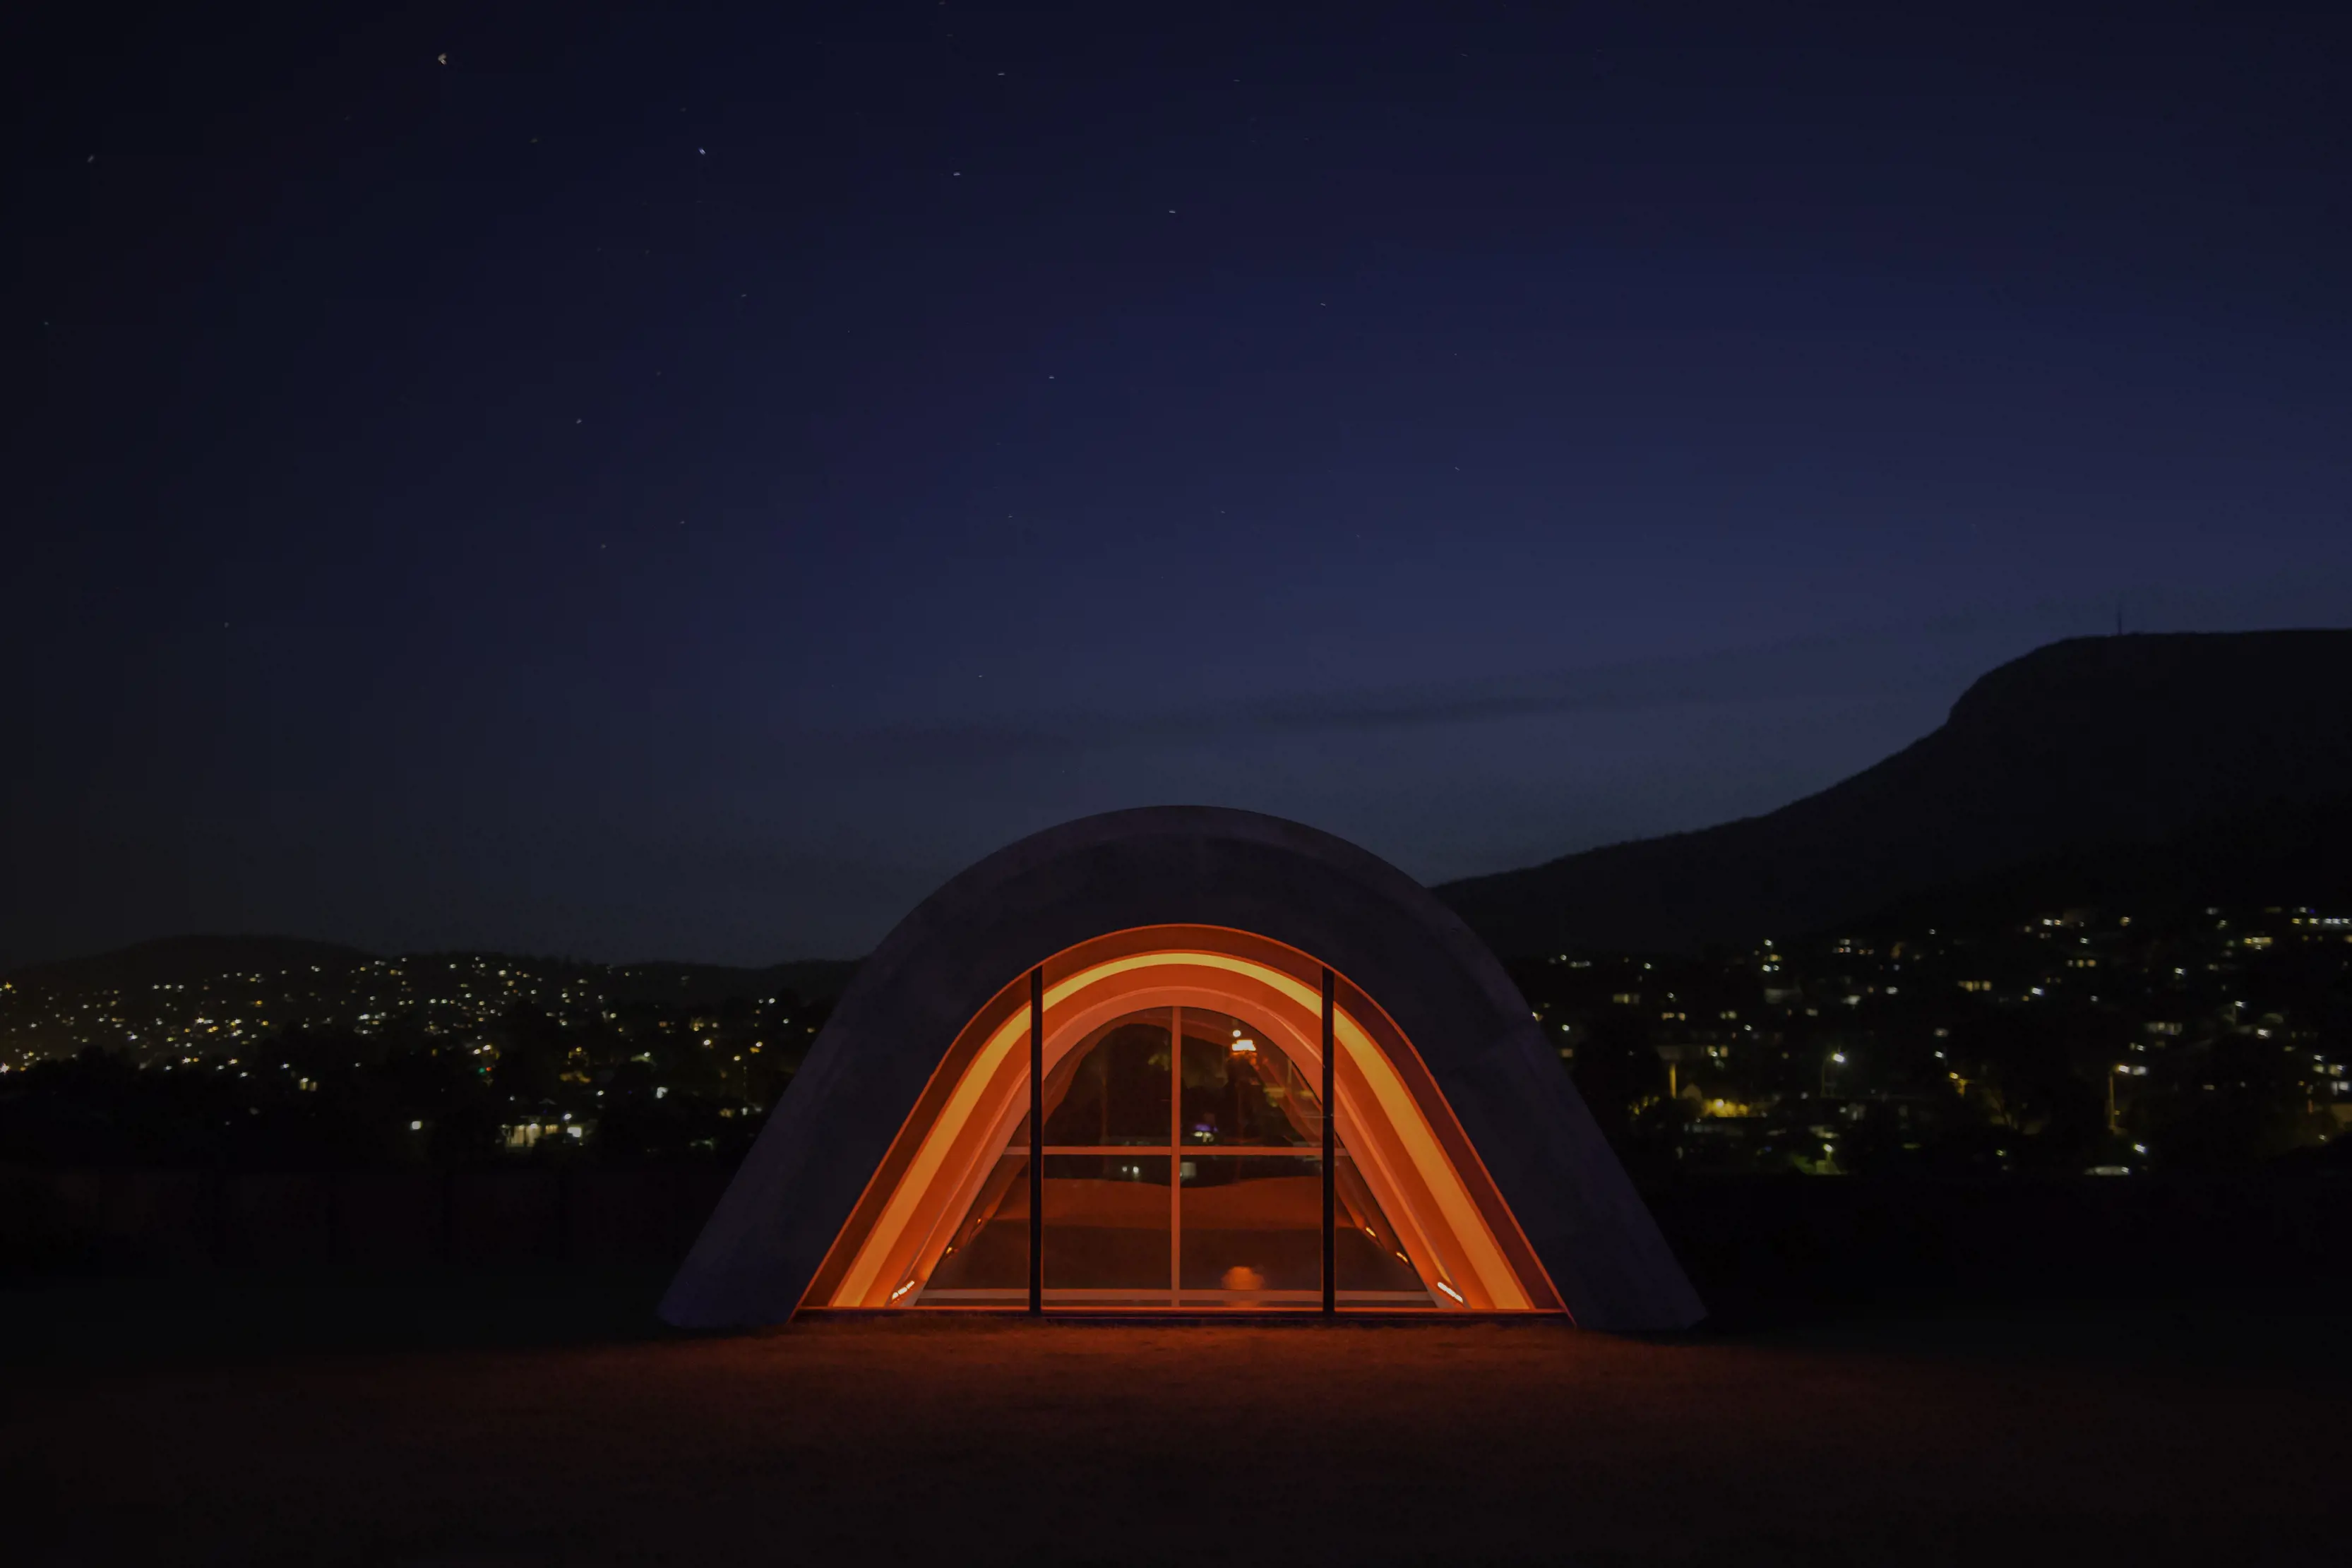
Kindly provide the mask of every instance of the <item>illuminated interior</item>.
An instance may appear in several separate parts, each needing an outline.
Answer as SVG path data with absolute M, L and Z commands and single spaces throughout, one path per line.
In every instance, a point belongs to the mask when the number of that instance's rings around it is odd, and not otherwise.
M 1040 1178 L 1031 1184 L 1032 977 L 1018 975 L 960 1033 L 818 1272 L 806 1304 L 862 1309 L 1018 1308 L 1030 1303 L 1032 1235 L 1042 1242 L 1041 1304 L 1046 1311 L 1316 1311 L 1325 1307 L 1325 967 L 1306 954 L 1258 936 L 1221 928 L 1167 926 L 1111 934 L 1066 951 L 1042 967 L 1044 1126 Z M 1559 1300 L 1412 1045 L 1362 989 L 1332 975 L 1331 1305 L 1340 1311 L 1558 1312 Z M 1032 1226 L 1032 1190 L 1042 1196 L 1041 1220 Z

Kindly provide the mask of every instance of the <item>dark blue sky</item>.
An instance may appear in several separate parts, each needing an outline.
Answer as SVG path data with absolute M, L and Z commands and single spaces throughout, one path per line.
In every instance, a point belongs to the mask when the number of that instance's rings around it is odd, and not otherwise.
M 1242 804 L 1317 821 L 1433 880 L 1771 808 L 1916 738 L 1981 668 L 2053 637 L 2112 627 L 2227 627 L 2352 622 L 2352 139 L 2347 25 L 2320 10 L 1766 9 L 920 5 L 812 8 L 412 7 L 377 18 L 52 6 L 8 23 L 8 514 L 0 624 L 0 964 L 187 929 L 278 930 L 364 943 L 754 960 L 860 951 L 941 876 L 1013 836 L 1088 810 L 1176 800 Z

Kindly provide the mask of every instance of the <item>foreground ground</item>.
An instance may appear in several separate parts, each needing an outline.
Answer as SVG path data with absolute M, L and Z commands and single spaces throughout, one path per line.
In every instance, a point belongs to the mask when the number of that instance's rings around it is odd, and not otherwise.
M 2346 1561 L 2347 1318 L 2284 1304 L 1885 1313 L 1801 1329 L 1644 1343 L 1540 1326 L 1105 1328 L 967 1320 L 817 1325 L 748 1339 L 666 1339 L 645 1329 L 646 1282 L 464 1279 L 428 1283 L 228 1280 L 84 1283 L 1 1291 L 0 1559 L 29 1564 L 134 1562 L 413 1563 L 856 1562 L 1173 1563 L 1526 1562 L 1603 1563 L 2327 1563 Z

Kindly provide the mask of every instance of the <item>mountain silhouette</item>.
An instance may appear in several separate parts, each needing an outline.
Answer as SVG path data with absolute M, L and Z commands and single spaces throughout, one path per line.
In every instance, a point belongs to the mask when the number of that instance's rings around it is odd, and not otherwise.
M 334 943 L 277 936 L 199 934 L 151 939 L 110 951 L 19 967 L 0 977 L 21 988 L 74 995 L 102 990 L 134 990 L 160 985 L 194 984 L 240 973 L 278 975 L 313 969 L 340 977 L 373 960 L 373 954 Z
M 2185 895 L 2195 882 L 2219 879 L 2242 894 L 2264 875 L 2281 879 L 2269 900 L 2298 896 L 2288 883 L 2325 883 L 2326 867 L 2300 855 L 2298 832 L 2340 846 L 2352 789 L 2352 632 L 2332 630 L 2219 634 L 2160 634 L 2069 640 L 2043 647 L 1984 674 L 1959 697 L 1941 727 L 1873 768 L 1778 810 L 1706 830 L 1606 846 L 1533 867 L 1447 883 L 1435 891 L 1499 952 L 1510 957 L 1575 948 L 1672 952 L 1812 933 L 1904 906 L 1925 908 L 1946 890 L 1977 908 L 2023 896 L 2063 897 L 2071 879 L 2082 897 Z M 2233 845 L 2261 861 L 2232 860 Z
M 2279 800 L 2199 821 L 2153 842 L 2109 842 L 2069 849 L 2000 872 L 1937 888 L 1888 906 L 1860 922 L 1860 928 L 1893 935 L 1942 927 L 1977 930 L 2074 908 L 2098 909 L 2168 921 L 2212 907 L 2288 906 L 2340 914 L 2352 907 L 2352 793 L 2316 800 Z
M 1 980 L 25 995 L 66 998 L 141 991 L 158 985 L 205 984 L 236 975 L 289 978 L 311 971 L 338 981 L 383 956 L 343 945 L 270 935 L 192 935 L 153 939 L 101 953 L 29 966 L 0 974 Z M 612 1001 L 702 1005 L 792 991 L 805 1000 L 831 1000 L 844 989 L 857 966 L 856 960 L 793 960 L 760 967 L 659 961 L 614 965 L 493 952 L 453 950 L 401 955 L 397 961 L 420 974 L 487 962 L 513 965 L 539 975 L 572 971 L 595 975 L 600 995 Z

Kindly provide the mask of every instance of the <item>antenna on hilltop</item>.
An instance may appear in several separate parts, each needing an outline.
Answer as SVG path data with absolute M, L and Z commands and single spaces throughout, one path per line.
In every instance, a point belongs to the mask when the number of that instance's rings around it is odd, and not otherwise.
M 2119 637 L 2124 634 L 2123 604 L 2123 597 L 2119 595 L 2116 606 L 2116 614 L 2115 635 Z

